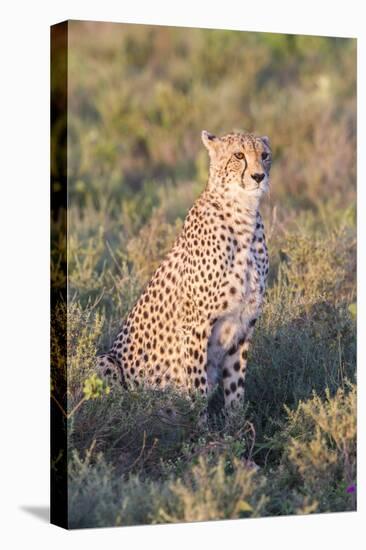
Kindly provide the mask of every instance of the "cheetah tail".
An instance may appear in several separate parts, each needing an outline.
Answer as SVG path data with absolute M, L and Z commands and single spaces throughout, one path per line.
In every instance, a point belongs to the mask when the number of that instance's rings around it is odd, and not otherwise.
M 121 366 L 114 354 L 110 352 L 103 354 L 96 357 L 96 370 L 101 377 L 105 379 L 109 382 L 113 384 L 120 384 L 125 386 L 125 382 Z

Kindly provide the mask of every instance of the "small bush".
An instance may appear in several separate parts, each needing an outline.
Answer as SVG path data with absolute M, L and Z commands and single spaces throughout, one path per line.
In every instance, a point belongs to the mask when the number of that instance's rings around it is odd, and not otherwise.
M 249 469 L 239 461 L 235 461 L 228 466 L 223 456 L 216 463 L 211 464 L 202 457 L 186 471 L 183 479 L 170 478 L 157 482 L 132 474 L 126 481 L 116 475 L 112 467 L 108 466 L 101 454 L 96 455 L 92 462 L 93 448 L 86 453 L 84 460 L 74 451 L 69 464 L 69 508 L 70 528 L 75 528 L 117 525 L 128 525 L 190 521 L 201 521 L 258 516 L 264 509 L 267 500 L 263 493 L 264 480 L 253 469 Z
M 68 393 L 68 406 L 72 408 L 78 400 L 82 397 L 84 384 L 87 378 L 94 373 L 95 365 L 95 358 L 97 350 L 97 344 L 101 335 L 103 323 L 101 315 L 90 310 L 83 310 L 76 304 L 71 304 L 68 309 L 67 322 L 67 371 Z
M 216 464 L 211 464 L 201 456 L 196 464 L 181 478 L 170 484 L 170 490 L 172 494 L 172 502 L 168 503 L 167 509 L 159 509 L 156 519 L 167 522 L 188 522 L 238 518 L 245 517 L 254 517 L 260 515 L 265 507 L 266 499 L 263 492 L 264 481 L 256 473 L 254 469 L 250 469 L 242 462 L 236 459 L 228 465 L 224 454 L 219 459 Z
M 355 486 L 356 480 L 356 390 L 354 385 L 347 384 L 346 388 L 339 388 L 332 398 L 328 389 L 324 400 L 315 395 L 306 402 L 301 402 L 295 411 L 287 411 L 289 419 L 288 425 L 289 437 L 286 457 L 300 476 L 304 491 L 309 495 L 316 494 L 319 501 L 319 511 L 352 510 L 355 506 L 355 496 L 353 492 L 347 494 L 347 488 Z

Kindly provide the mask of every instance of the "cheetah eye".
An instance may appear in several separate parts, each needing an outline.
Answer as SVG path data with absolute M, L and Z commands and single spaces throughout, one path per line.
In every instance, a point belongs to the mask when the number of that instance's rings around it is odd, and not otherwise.
M 261 156 L 262 158 L 262 160 L 266 160 L 268 158 L 268 154 L 267 152 L 263 152 Z
M 240 152 L 234 154 L 237 159 L 242 160 L 244 158 L 244 154 Z

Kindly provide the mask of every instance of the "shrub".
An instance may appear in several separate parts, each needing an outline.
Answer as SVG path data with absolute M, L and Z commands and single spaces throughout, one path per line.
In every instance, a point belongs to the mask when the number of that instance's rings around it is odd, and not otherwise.
M 75 451 L 69 463 L 69 527 L 76 528 L 117 525 L 131 525 L 151 523 L 165 523 L 185 521 L 202 521 L 246 517 L 256 517 L 263 511 L 267 500 L 263 493 L 264 480 L 252 469 L 245 468 L 240 461 L 233 462 L 229 472 L 223 456 L 216 464 L 211 464 L 201 457 L 185 474 L 183 480 L 171 478 L 158 482 L 132 475 L 125 480 L 115 474 L 112 467 L 105 462 L 102 454 L 97 454 L 92 461 L 93 448 L 89 448 L 83 460 Z
M 68 398 L 68 406 L 72 408 L 78 400 L 82 398 L 84 385 L 87 378 L 94 373 L 95 365 L 95 359 L 98 341 L 101 335 L 103 321 L 100 314 L 91 310 L 82 310 L 78 304 L 70 304 L 68 308 L 67 323 L 67 376 Z
M 354 488 L 356 481 L 356 387 L 348 383 L 344 388 L 339 388 L 332 398 L 328 389 L 324 400 L 315 394 L 310 400 L 300 403 L 295 412 L 287 410 L 289 439 L 286 454 L 286 458 L 300 476 L 303 489 L 308 495 L 316 494 L 319 501 L 319 511 L 326 511 L 351 510 L 355 508 L 355 493 L 348 488 Z
M 221 456 L 216 464 L 211 464 L 201 456 L 197 464 L 193 465 L 183 478 L 171 483 L 170 488 L 173 497 L 166 510 L 158 509 L 157 520 L 169 522 L 186 522 L 216 520 L 221 519 L 233 519 L 243 517 L 254 517 L 260 515 L 266 503 L 266 498 L 263 493 L 264 481 L 256 474 L 254 469 L 250 469 L 237 459 L 230 464 L 230 468 L 227 467 L 225 456 Z

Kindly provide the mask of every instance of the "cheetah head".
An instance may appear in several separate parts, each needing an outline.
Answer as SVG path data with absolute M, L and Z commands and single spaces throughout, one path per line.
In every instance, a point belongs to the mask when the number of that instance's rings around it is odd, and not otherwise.
M 268 136 L 258 137 L 248 133 L 231 133 L 218 137 L 203 130 L 202 140 L 209 153 L 210 161 L 210 178 L 217 190 L 230 193 L 238 191 L 251 195 L 260 196 L 269 189 L 269 175 L 272 157 Z

